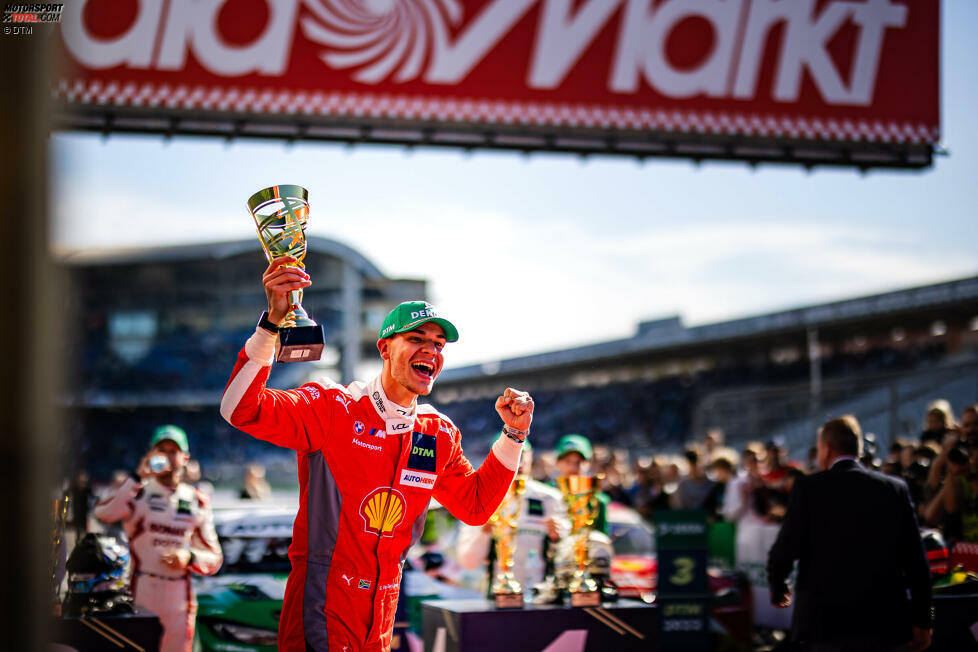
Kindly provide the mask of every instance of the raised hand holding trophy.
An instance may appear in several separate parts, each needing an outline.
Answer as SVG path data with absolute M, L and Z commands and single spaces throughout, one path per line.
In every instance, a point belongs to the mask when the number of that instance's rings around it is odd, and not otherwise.
M 305 229 L 309 214 L 308 191 L 299 185 L 277 185 L 258 191 L 248 199 L 248 209 L 254 220 L 262 248 L 269 262 L 281 256 L 291 256 L 297 260 L 291 266 L 304 268 L 303 260 L 307 250 Z M 320 360 L 324 346 L 324 336 L 323 327 L 312 320 L 301 304 L 302 290 L 291 290 L 289 294 L 290 311 L 279 325 L 279 350 L 277 356 L 278 362 L 294 362 Z
M 513 576 L 515 545 L 515 535 L 517 531 L 517 524 L 521 509 L 521 501 L 525 488 L 525 478 L 519 475 L 514 480 L 508 493 L 490 520 L 496 544 L 496 554 L 498 569 L 491 590 L 497 608 L 520 608 L 524 606 L 522 585 Z
M 587 569 L 589 564 L 589 535 L 598 513 L 598 503 L 596 495 L 601 477 L 576 475 L 557 478 L 558 487 L 568 507 L 568 514 L 571 520 L 571 536 L 576 537 L 574 544 L 574 554 L 577 567 L 568 582 L 567 591 L 570 597 L 571 606 L 580 607 L 595 607 L 601 604 L 600 588 Z

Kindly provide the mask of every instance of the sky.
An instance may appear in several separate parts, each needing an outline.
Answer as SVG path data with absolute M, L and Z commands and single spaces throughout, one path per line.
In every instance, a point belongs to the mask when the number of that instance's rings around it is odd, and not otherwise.
M 53 203 L 52 245 L 56 250 L 211 242 L 255 237 L 257 288 L 265 264 L 244 202 L 256 190 L 275 184 L 299 184 L 310 190 L 309 233 L 339 240 L 362 252 L 388 276 L 428 279 L 429 299 L 458 326 L 462 338 L 445 352 L 448 367 L 495 360 L 633 335 L 639 321 L 678 314 L 691 325 L 959 278 L 978 274 L 978 86 L 977 1 L 949 0 L 942 4 L 942 140 L 949 153 L 927 171 L 804 170 L 795 167 L 657 160 L 642 163 L 626 158 L 412 149 L 366 145 L 294 144 L 178 138 L 57 133 L 51 138 Z

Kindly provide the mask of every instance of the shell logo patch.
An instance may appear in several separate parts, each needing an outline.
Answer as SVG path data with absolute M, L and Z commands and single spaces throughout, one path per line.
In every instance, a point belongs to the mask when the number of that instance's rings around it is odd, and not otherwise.
M 403 494 L 398 490 L 388 487 L 378 487 L 365 497 L 361 504 L 360 513 L 365 525 L 365 532 L 371 533 L 381 536 L 392 536 L 393 531 L 403 520 L 406 504 Z

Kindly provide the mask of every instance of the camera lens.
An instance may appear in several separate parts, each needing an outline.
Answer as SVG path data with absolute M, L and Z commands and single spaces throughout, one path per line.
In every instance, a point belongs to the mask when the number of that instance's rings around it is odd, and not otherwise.
M 169 461 L 164 455 L 155 455 L 150 457 L 149 464 L 151 471 L 155 473 L 159 473 L 168 469 L 169 467 Z

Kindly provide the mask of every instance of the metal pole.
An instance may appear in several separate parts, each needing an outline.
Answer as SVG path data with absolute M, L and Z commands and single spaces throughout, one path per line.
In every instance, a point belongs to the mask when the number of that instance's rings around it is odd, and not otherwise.
M 810 370 L 810 412 L 813 434 L 821 424 L 822 398 L 822 379 L 820 362 L 821 356 L 817 327 L 812 326 L 807 329 L 807 345 Z
M 362 280 L 360 274 L 349 261 L 344 261 L 342 279 L 342 324 L 341 367 L 342 383 L 347 384 L 355 380 L 356 372 L 360 362 L 360 338 L 362 303 Z
M 889 438 L 888 445 L 893 443 L 898 438 L 899 422 L 898 418 L 899 400 L 898 391 L 896 382 L 891 382 L 889 389 Z

